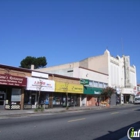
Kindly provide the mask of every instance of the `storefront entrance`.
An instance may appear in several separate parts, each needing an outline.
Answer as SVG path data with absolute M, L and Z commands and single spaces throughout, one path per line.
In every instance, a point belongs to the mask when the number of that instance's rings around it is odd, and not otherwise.
M 5 103 L 5 94 L 6 96 L 5 92 L 1 92 L 0 90 L 0 109 L 4 109 Z
M 37 94 L 33 93 L 31 95 L 31 102 L 32 108 L 36 108 L 37 100 Z
M 124 103 L 129 103 L 129 101 L 130 95 L 124 95 Z
M 87 106 L 95 106 L 96 105 L 97 99 L 95 97 L 88 95 L 87 98 Z
M 0 94 L 0 109 L 4 109 L 5 108 L 5 104 L 6 94 L 3 89 L 2 91 L 1 89 Z
M 81 95 L 72 94 L 68 93 L 68 99 L 67 96 L 65 93 L 54 93 L 53 98 L 53 107 L 63 107 L 70 106 L 68 107 L 80 106 L 79 101 L 78 103 L 79 97 Z

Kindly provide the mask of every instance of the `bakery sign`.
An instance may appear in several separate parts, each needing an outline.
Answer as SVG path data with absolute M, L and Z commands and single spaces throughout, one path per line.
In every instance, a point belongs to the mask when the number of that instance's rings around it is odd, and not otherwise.
M 27 78 L 24 77 L 14 76 L 6 74 L 0 74 L 0 85 L 6 85 L 15 86 L 19 86 L 26 87 L 27 83 Z

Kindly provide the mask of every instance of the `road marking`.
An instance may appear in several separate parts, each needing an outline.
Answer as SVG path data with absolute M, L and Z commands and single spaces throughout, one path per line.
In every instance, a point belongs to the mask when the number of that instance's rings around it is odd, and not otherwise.
M 112 112 L 114 113 L 110 113 L 113 114 L 118 114 L 120 112 Z
M 71 122 L 78 121 L 85 120 L 85 118 L 81 118 L 81 119 L 70 120 L 67 122 Z
M 73 111 L 69 112 L 65 112 L 68 113 L 74 113 L 85 112 L 83 111 Z

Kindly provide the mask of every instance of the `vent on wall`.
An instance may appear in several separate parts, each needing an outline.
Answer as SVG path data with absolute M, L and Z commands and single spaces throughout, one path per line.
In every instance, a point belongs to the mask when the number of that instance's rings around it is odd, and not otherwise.
M 69 70 L 66 72 L 73 72 L 73 70 Z

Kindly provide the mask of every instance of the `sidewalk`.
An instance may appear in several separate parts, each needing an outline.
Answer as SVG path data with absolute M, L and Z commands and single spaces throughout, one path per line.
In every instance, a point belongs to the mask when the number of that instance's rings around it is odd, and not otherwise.
M 42 112 L 38 111 L 40 112 L 35 112 L 34 109 L 30 110 L 0 110 L 0 117 L 9 116 L 24 115 L 37 114 L 52 113 L 59 113 L 66 112 L 75 111 L 90 110 L 97 110 L 104 109 L 115 108 L 129 106 L 134 106 L 131 104 L 128 104 L 124 105 L 120 105 L 107 107 L 99 106 L 83 107 L 71 107 L 67 110 L 66 108 L 56 108 L 46 109 Z

